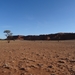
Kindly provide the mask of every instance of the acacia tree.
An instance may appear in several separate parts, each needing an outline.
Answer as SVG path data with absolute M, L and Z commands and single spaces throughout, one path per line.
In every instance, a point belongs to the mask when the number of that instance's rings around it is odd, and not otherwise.
M 12 36 L 12 34 L 10 30 L 5 30 L 4 33 L 7 33 L 5 35 L 7 38 L 8 43 L 10 43 L 10 40 Z

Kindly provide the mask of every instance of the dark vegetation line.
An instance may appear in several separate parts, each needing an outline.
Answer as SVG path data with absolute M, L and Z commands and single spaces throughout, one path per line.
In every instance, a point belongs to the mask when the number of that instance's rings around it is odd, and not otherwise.
M 17 35 L 13 36 L 9 39 L 14 40 L 18 40 L 16 39 L 21 40 L 74 40 L 75 38 L 75 33 L 55 33 L 57 34 L 53 34 L 43 35 L 27 35 L 29 36 Z

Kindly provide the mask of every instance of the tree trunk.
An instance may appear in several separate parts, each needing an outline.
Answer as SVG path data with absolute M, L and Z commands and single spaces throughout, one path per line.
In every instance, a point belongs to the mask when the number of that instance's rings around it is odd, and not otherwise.
M 8 40 L 8 43 L 10 43 L 10 40 Z

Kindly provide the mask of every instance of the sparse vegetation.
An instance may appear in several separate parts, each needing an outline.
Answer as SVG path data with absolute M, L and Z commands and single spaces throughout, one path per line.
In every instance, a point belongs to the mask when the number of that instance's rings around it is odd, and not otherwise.
M 7 33 L 5 35 L 7 38 L 8 43 L 10 43 L 10 38 L 12 38 L 12 34 L 10 30 L 5 30 L 4 33 Z

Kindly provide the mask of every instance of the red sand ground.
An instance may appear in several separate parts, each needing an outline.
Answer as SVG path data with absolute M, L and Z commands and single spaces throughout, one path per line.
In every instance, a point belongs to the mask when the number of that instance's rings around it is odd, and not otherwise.
M 55 41 L 12 41 L 9 43 L 6 42 L 8 41 L 0 41 L 0 75 L 75 75 L 75 40 L 72 40 L 68 41 L 59 41 L 61 42 Z

